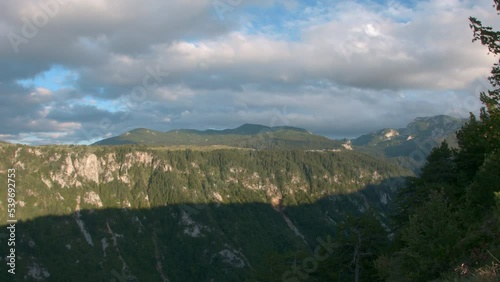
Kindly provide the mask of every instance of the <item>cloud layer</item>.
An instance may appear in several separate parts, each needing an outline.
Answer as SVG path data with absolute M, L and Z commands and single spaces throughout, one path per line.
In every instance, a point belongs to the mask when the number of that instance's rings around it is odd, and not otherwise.
M 84 144 L 138 127 L 146 127 L 164 131 L 176 128 L 229 128 L 245 123 L 298 126 L 332 137 L 352 137 L 383 127 L 401 127 L 418 116 L 446 114 L 464 117 L 481 106 L 476 97 L 489 86 L 485 80 L 495 59 L 478 43 L 473 44 L 467 17 L 477 15 L 486 25 L 499 26 L 499 20 L 489 0 L 407 1 L 336 1 L 326 2 L 282 0 L 270 1 L 219 1 L 47 0 L 43 1 L 5 0 L 0 11 L 0 60 L 4 66 L 0 71 L 0 139 L 33 144 L 54 143 L 73 143 Z

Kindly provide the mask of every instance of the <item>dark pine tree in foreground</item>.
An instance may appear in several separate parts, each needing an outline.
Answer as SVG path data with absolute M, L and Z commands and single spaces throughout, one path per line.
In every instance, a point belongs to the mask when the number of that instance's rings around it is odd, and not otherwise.
M 379 277 L 387 281 L 500 281 L 500 113 L 500 62 L 494 64 L 489 79 L 494 89 L 481 94 L 480 98 L 484 106 L 480 111 L 479 120 L 472 113 L 469 120 L 457 134 L 459 149 L 450 149 L 446 143 L 434 149 L 429 156 L 420 176 L 410 179 L 397 200 L 398 205 L 394 218 L 396 229 L 392 249 L 374 261 L 379 273 Z M 500 32 L 484 25 L 478 19 L 471 17 L 469 22 L 473 32 L 473 42 L 479 41 L 495 55 L 500 54 Z M 500 12 L 500 0 L 494 0 L 495 8 Z

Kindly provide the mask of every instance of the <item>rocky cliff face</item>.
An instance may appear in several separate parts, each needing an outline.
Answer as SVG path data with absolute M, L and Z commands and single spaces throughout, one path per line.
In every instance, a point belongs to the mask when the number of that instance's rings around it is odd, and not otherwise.
M 249 279 L 264 271 L 267 262 L 262 258 L 311 248 L 318 237 L 334 234 L 335 227 L 346 215 L 376 211 L 381 225 L 386 223 L 385 212 L 399 182 L 393 180 L 410 173 L 373 158 L 353 152 L 330 152 L 223 150 L 209 151 L 173 151 L 128 147 L 103 148 L 99 147 L 33 147 L 10 145 L 0 147 L 0 153 L 4 157 L 0 163 L 0 181 L 7 184 L 7 169 L 16 169 L 18 236 L 18 269 L 24 280 L 73 280 L 75 274 L 97 281 L 110 281 L 121 277 L 123 281 L 207 281 L 225 276 L 227 281 Z M 6 199 L 0 199 L 0 218 L 6 223 Z M 3 252 L 6 245 L 3 240 L 0 247 Z

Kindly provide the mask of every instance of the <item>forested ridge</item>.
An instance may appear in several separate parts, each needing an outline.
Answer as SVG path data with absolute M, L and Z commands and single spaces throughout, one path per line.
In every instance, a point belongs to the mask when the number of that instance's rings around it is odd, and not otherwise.
M 337 152 L 312 152 L 297 150 L 260 151 L 237 149 L 192 150 L 127 146 L 112 147 L 58 146 L 33 147 L 18 145 L 3 145 L 0 150 L 5 157 L 0 163 L 0 181 L 6 182 L 6 169 L 16 169 L 18 234 L 17 243 L 17 280 L 78 281 L 112 281 L 118 272 L 127 281 L 155 281 L 164 276 L 173 281 L 279 281 L 300 277 L 313 281 L 327 281 L 331 279 L 352 279 L 357 265 L 362 278 L 371 279 L 375 276 L 374 266 L 370 262 L 389 244 L 388 233 L 390 203 L 403 179 L 413 173 L 395 165 L 362 153 L 349 151 Z M 316 261 L 313 268 L 307 263 L 321 242 L 327 242 L 320 255 L 326 259 Z M 361 255 L 355 264 L 351 265 L 352 255 L 372 248 L 368 242 L 375 242 L 371 255 Z M 357 246 L 355 234 L 366 234 L 370 236 L 362 239 L 362 245 Z M 1 216 L 5 221 L 6 211 L 3 205 Z M 6 244 L 0 244 L 1 251 L 5 252 Z

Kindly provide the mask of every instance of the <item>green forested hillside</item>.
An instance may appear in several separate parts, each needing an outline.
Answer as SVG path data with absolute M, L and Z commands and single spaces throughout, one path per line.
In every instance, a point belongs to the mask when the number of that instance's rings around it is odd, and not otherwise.
M 35 147 L 12 145 L 1 148 L 0 181 L 7 183 L 6 169 L 16 169 L 17 202 L 17 262 L 18 280 L 75 281 L 111 281 L 120 277 L 127 281 L 278 281 L 306 273 L 311 281 L 324 281 L 333 277 L 350 280 L 355 275 L 349 258 L 360 249 L 349 247 L 352 232 L 371 232 L 363 243 L 364 247 L 377 236 L 384 239 L 380 244 L 387 244 L 388 216 L 389 205 L 403 177 L 411 175 L 408 171 L 361 153 L 351 152 L 260 151 L 227 149 L 219 150 L 172 150 L 127 146 L 100 147 L 70 146 L 55 146 Z M 378 248 L 372 256 L 362 257 L 358 264 L 367 280 L 375 274 L 374 267 L 367 262 L 380 252 Z M 327 245 L 321 254 L 324 259 L 316 261 L 313 272 L 308 264 L 320 244 Z M 2 204 L 0 217 L 5 223 L 7 212 Z M 0 251 L 6 252 L 6 242 L 1 238 Z M 368 221 L 368 225 L 357 226 L 360 221 Z M 9 278 L 2 272 L 2 282 Z
M 409 123 L 405 128 L 395 129 L 383 129 L 369 134 L 363 135 L 351 141 L 354 149 L 397 161 L 401 165 L 414 171 L 418 172 L 425 163 L 425 159 L 429 155 L 433 148 L 438 146 L 442 141 L 446 140 L 449 145 L 454 148 L 458 147 L 456 133 L 464 124 L 466 120 L 444 115 L 416 118 L 413 122 Z
M 341 148 L 341 143 L 322 136 L 316 135 L 300 128 L 283 126 L 277 127 L 268 127 L 260 125 L 246 124 L 234 129 L 218 130 L 207 130 L 203 131 L 182 129 L 165 132 L 156 131 L 148 129 L 136 129 L 115 137 L 109 138 L 95 143 L 94 145 L 113 145 L 136 144 L 163 146 L 188 145 L 204 146 L 217 145 L 223 145 L 243 148 L 266 149 L 336 149 Z

